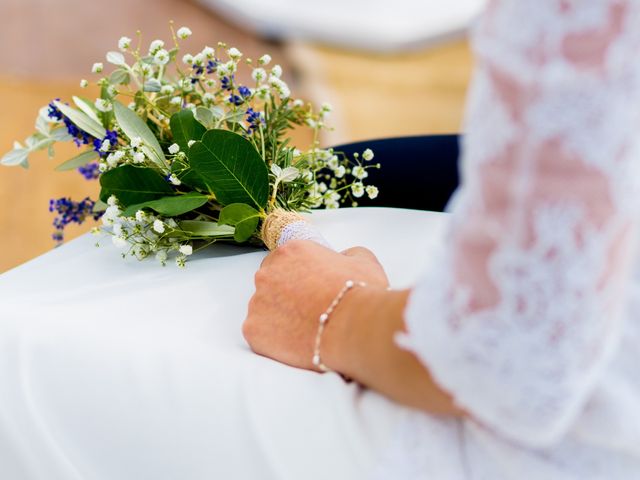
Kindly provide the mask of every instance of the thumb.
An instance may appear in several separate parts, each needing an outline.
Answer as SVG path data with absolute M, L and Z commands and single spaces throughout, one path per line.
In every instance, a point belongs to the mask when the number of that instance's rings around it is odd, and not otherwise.
M 364 247 L 356 246 L 343 251 L 342 254 L 346 256 L 358 258 L 378 264 L 380 264 L 379 260 L 373 252 L 368 249 Z

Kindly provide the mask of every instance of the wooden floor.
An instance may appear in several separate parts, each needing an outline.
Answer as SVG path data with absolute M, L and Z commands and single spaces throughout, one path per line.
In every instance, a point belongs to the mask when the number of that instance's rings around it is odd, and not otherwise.
M 33 131 L 33 125 L 38 109 L 55 97 L 68 98 L 78 93 L 78 79 L 91 77 L 88 71 L 92 63 L 101 60 L 106 51 L 112 49 L 121 35 L 133 36 L 137 27 L 144 31 L 147 39 L 164 38 L 168 19 L 174 19 L 178 25 L 188 25 L 195 32 L 190 42 L 194 49 L 223 39 L 253 57 L 268 51 L 289 73 L 293 92 L 316 101 L 329 101 L 335 107 L 332 122 L 335 129 L 322 140 L 327 144 L 378 137 L 459 131 L 465 94 L 471 70 L 471 57 L 465 42 L 461 41 L 425 51 L 393 56 L 382 56 L 332 49 L 297 43 L 280 46 L 267 43 L 230 25 L 191 2 L 167 0 L 111 0 L 108 10 L 130 12 L 121 22 L 98 22 L 97 26 L 76 19 L 101 18 L 100 3 L 74 0 L 1 0 L 0 11 L 4 26 L 0 31 L 0 44 L 11 47 L 0 49 L 0 155 L 11 148 L 13 140 L 22 140 Z M 34 157 L 30 169 L 0 167 L 0 273 L 51 249 L 52 216 L 47 209 L 49 199 L 64 196 L 81 199 L 85 196 L 97 197 L 97 182 L 88 182 L 75 172 L 58 173 L 53 171 L 54 166 L 74 154 L 75 146 L 65 145 L 58 149 L 56 160 L 50 161 L 44 153 Z M 92 224 L 69 229 L 66 238 L 72 238 L 88 230 Z

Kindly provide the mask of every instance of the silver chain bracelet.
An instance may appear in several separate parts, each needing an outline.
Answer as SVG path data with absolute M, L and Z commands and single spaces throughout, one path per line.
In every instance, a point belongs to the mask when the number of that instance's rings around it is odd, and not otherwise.
M 325 312 L 322 313 L 319 317 L 319 324 L 315 339 L 312 361 L 313 365 L 323 372 L 328 372 L 333 371 L 322 362 L 320 354 L 320 347 L 322 335 L 331 315 L 348 291 L 357 286 L 365 287 L 367 283 L 361 282 L 356 282 L 352 280 L 347 280 L 344 285 Z

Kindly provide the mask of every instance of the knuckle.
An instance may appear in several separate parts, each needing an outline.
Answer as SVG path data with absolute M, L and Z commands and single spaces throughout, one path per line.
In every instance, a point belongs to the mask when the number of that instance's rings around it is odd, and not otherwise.
M 266 273 L 264 268 L 262 268 L 257 271 L 256 272 L 254 276 L 254 281 L 256 285 L 256 286 L 261 285 L 264 283 L 267 277 L 267 273 Z
M 244 338 L 247 342 L 251 345 L 255 336 L 255 330 L 254 323 L 251 316 L 248 316 L 242 325 L 241 331 Z

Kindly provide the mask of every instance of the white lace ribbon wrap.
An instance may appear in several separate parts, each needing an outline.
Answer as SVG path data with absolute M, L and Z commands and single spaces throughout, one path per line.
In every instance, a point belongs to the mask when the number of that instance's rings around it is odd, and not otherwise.
M 282 210 L 277 210 L 269 214 L 263 224 L 262 231 L 262 237 L 265 244 L 271 251 L 292 240 L 311 240 L 328 248 L 332 248 L 316 227 L 299 214 Z

